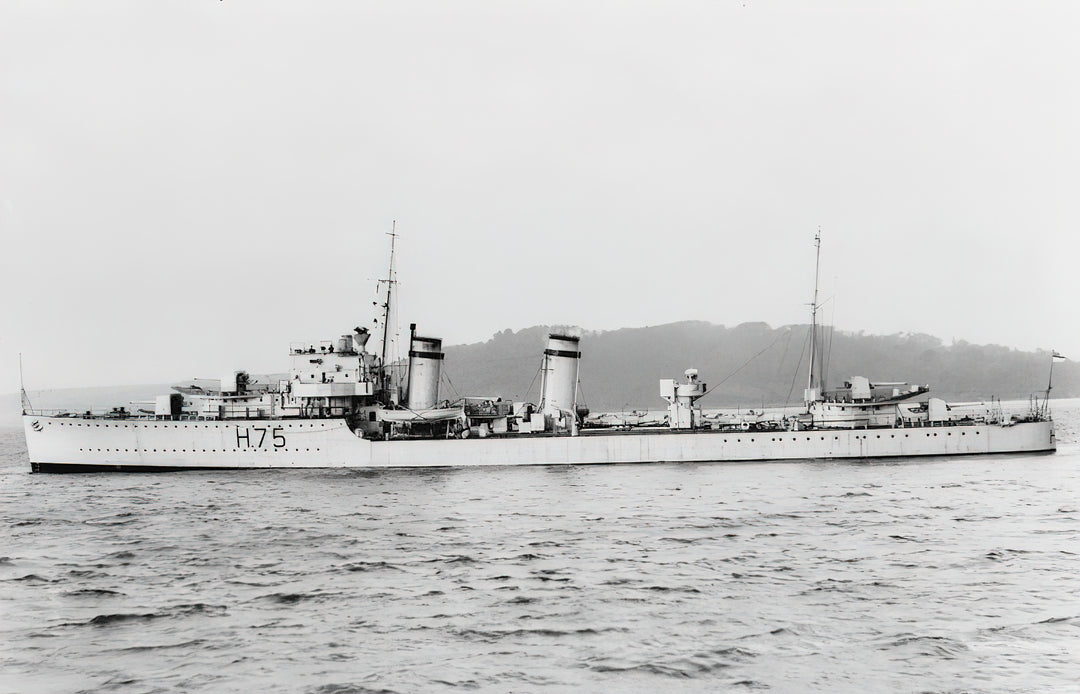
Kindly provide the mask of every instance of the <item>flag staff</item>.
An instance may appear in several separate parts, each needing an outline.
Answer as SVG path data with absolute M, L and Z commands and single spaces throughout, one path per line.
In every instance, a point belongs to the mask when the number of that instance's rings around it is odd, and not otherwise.
M 1052 387 L 1052 377 L 1054 361 L 1057 359 L 1067 359 L 1055 350 L 1051 350 L 1051 360 L 1049 372 L 1048 383 L 1045 395 L 1042 414 L 1044 417 L 1048 415 L 1049 411 L 1049 398 Z
M 22 414 L 25 415 L 30 411 L 32 411 L 32 405 L 25 390 L 24 384 L 22 355 L 20 351 L 18 356 L 19 360 L 20 395 L 21 399 Z

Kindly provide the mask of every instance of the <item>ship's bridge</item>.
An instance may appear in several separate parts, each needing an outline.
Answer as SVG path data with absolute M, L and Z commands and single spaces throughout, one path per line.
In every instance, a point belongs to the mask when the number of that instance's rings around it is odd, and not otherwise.
M 351 336 L 344 336 L 337 340 L 326 340 L 315 343 L 293 343 L 290 347 L 290 361 L 289 380 L 286 389 L 294 398 L 371 396 L 374 388 L 375 356 L 356 350 Z

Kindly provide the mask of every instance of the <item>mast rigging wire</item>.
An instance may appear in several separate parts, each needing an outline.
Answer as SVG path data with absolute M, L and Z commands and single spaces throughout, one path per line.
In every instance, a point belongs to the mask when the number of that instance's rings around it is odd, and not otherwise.
M 729 374 L 723 379 L 705 392 L 699 397 L 704 397 L 731 378 L 762 354 L 772 348 L 779 340 L 784 335 L 778 335 L 770 344 L 745 361 L 745 362 Z
M 543 360 L 534 374 L 533 378 L 523 396 L 521 400 L 526 400 L 529 393 L 536 380 L 540 373 L 543 368 Z
M 441 375 L 446 381 L 449 386 L 454 392 L 458 399 L 462 397 L 453 384 L 449 376 L 445 371 L 445 364 L 441 370 Z
M 785 409 L 790 405 L 790 398 L 793 391 L 794 385 L 798 377 L 798 372 L 801 367 L 801 362 L 806 350 L 806 346 L 810 336 L 810 331 L 808 328 L 807 336 L 804 340 L 803 346 L 800 352 L 800 357 L 793 375 L 792 381 L 785 401 Z

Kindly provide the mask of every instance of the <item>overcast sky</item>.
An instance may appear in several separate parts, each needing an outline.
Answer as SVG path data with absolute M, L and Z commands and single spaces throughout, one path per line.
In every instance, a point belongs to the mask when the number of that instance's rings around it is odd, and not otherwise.
M 0 393 L 18 389 L 17 354 L 22 351 L 29 388 L 175 381 L 245 367 L 257 372 L 285 370 L 288 342 L 329 337 L 372 322 L 375 279 L 385 273 L 392 219 L 398 221 L 402 322 L 452 343 L 482 341 L 498 330 L 548 323 L 607 329 L 698 319 L 721 324 L 805 322 L 813 271 L 812 233 L 822 227 L 822 297 L 837 328 L 883 334 L 907 331 L 1026 349 L 1053 348 L 1080 359 L 1080 67 L 1080 2 L 777 2 L 773 1 L 293 2 L 214 0 L 57 2 L 5 0 L 0 15 Z

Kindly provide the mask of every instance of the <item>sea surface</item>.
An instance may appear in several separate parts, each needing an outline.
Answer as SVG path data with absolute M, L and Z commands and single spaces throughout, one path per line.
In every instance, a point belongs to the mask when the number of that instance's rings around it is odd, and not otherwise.
M 1063 401 L 1055 407 L 1059 440 L 1057 454 L 867 461 L 355 471 L 267 471 L 152 474 L 30 475 L 21 430 L 0 430 L 0 692 L 556 692 L 761 691 L 784 692 L 1080 692 L 1080 401 Z

